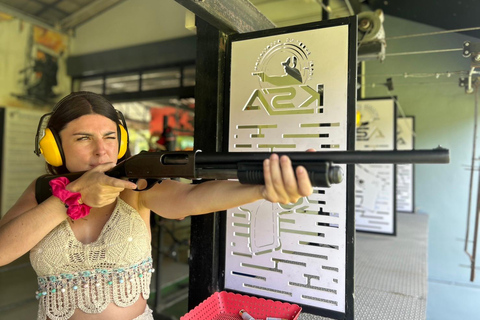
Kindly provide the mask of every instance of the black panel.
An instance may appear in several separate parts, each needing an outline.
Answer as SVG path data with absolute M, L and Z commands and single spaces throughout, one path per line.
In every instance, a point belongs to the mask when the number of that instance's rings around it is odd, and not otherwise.
M 110 101 L 116 102 L 135 101 L 139 101 L 159 98 L 160 97 L 176 97 L 180 99 L 185 98 L 189 98 L 194 96 L 195 88 L 196 87 L 190 86 L 186 87 L 174 88 L 163 89 L 144 91 L 130 92 L 110 94 L 105 94 L 104 97 Z
M 382 9 L 386 14 L 437 27 L 448 30 L 452 30 L 456 29 L 478 27 L 480 14 L 480 5 L 478 0 L 462 0 L 460 1 L 446 0 L 366 0 L 372 10 Z M 464 32 L 467 35 L 480 38 L 480 31 L 474 31 Z
M 67 58 L 67 72 L 69 76 L 76 77 L 84 76 L 92 74 L 99 74 L 119 72 L 124 72 L 128 70 L 132 70 L 147 69 L 151 67 L 171 66 L 185 64 L 185 62 L 190 62 L 195 61 L 196 55 L 196 36 L 187 37 L 123 48 L 82 55 L 76 56 L 71 56 Z

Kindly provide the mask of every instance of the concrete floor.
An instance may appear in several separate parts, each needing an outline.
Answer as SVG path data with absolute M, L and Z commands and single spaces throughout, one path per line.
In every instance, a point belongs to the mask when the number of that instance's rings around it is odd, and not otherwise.
M 426 320 L 427 284 L 427 251 L 428 229 L 428 215 L 418 214 L 398 213 L 397 218 L 397 236 L 390 236 L 368 233 L 357 233 L 355 243 L 355 286 L 354 319 L 359 320 Z M 322 320 L 328 318 L 303 313 L 299 316 L 299 320 Z

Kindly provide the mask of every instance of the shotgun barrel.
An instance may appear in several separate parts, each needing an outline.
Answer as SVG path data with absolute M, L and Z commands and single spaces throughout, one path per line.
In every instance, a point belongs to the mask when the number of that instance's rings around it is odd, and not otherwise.
M 196 151 L 174 151 L 170 152 L 142 152 L 123 161 L 104 174 L 117 178 L 126 178 L 133 181 L 140 179 L 147 179 L 147 188 L 138 191 L 149 189 L 160 180 L 170 178 L 203 179 L 215 179 L 219 180 L 236 179 L 245 184 L 264 184 L 263 171 L 263 161 L 272 155 L 268 152 L 245 152 L 211 153 Z M 329 187 L 333 184 L 337 184 L 343 181 L 343 172 L 339 164 L 390 163 L 394 164 L 413 163 L 419 164 L 434 163 L 449 163 L 449 150 L 440 147 L 430 150 L 392 151 L 340 151 L 318 152 L 277 152 L 279 156 L 286 155 L 291 159 L 293 167 L 304 166 L 314 187 Z M 36 184 L 36 197 L 39 204 L 51 195 L 49 181 L 60 175 L 45 175 L 38 178 Z M 63 174 L 71 181 L 81 176 L 83 172 Z

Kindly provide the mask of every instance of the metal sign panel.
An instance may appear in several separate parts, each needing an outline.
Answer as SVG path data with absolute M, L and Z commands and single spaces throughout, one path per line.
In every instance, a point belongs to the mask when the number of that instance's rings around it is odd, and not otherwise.
M 354 143 L 353 133 L 355 108 L 356 36 L 356 19 L 342 19 L 335 22 L 310 24 L 291 29 L 278 29 L 252 35 L 241 35 L 231 40 L 228 147 L 229 152 L 280 151 L 302 151 L 313 148 L 320 152 L 326 150 L 352 150 Z M 353 319 L 353 209 L 353 196 L 347 197 L 347 189 L 353 190 L 353 174 L 343 165 L 347 178 L 340 184 L 327 188 L 316 188 L 312 195 L 293 204 L 284 205 L 262 201 L 227 210 L 224 284 L 226 289 L 302 305 L 307 312 L 342 319 Z
M 356 230 L 394 235 L 396 231 L 395 222 L 395 164 L 356 164 L 355 169 L 355 220 Z M 360 124 L 357 129 L 355 150 L 395 150 L 396 114 L 395 103 L 392 98 L 384 99 L 358 100 L 357 105 L 357 111 L 360 115 Z
M 414 164 L 397 164 L 396 187 L 396 208 L 398 212 L 414 213 Z M 403 117 L 397 119 L 397 150 L 414 150 L 414 117 Z

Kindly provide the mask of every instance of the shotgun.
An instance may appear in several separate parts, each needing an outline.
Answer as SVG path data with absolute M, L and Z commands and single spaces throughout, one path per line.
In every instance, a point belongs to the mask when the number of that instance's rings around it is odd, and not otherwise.
M 121 162 L 104 174 L 117 178 L 125 178 L 136 183 L 137 179 L 146 179 L 147 187 L 138 191 L 148 190 L 162 179 L 176 178 L 195 179 L 214 179 L 218 180 L 237 179 L 243 184 L 264 184 L 263 173 L 263 161 L 271 156 L 271 152 L 218 152 L 210 153 L 198 151 L 174 151 L 148 152 L 144 151 Z M 343 181 L 343 173 L 341 167 L 334 164 L 390 163 L 394 164 L 411 163 L 423 164 L 430 163 L 449 163 L 449 150 L 441 147 L 429 150 L 393 151 L 338 151 L 316 152 L 276 152 L 279 156 L 286 155 L 291 159 L 293 167 L 304 166 L 314 187 L 328 187 Z M 36 199 L 39 204 L 52 195 L 48 181 L 60 176 L 66 176 L 71 182 L 81 176 L 84 172 L 57 175 L 43 175 L 36 180 Z

